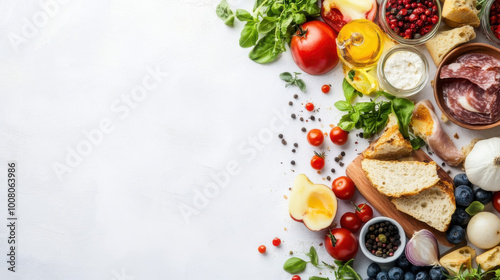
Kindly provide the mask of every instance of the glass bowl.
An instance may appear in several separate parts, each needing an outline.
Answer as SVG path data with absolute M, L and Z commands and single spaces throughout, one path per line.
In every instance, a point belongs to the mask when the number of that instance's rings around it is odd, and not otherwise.
M 500 40 L 496 37 L 491 29 L 490 20 L 490 15 L 491 7 L 495 0 L 487 0 L 483 5 L 481 12 L 481 25 L 486 36 L 490 41 L 498 45 L 500 45 Z
M 429 76 L 429 65 L 427 60 L 425 56 L 416 48 L 411 46 L 398 45 L 388 50 L 382 57 L 379 62 L 377 69 L 377 74 L 381 87 L 390 93 L 396 96 L 401 97 L 406 97 L 411 96 L 417 93 L 423 89 L 427 83 Z M 415 86 L 409 89 L 403 89 L 397 88 L 391 84 L 387 78 L 384 70 L 387 60 L 394 54 L 403 51 L 410 52 L 417 55 L 422 60 L 423 64 L 423 71 L 422 76 L 420 80 Z
M 386 7 L 388 0 L 383 0 L 379 7 L 379 24 L 382 28 L 389 36 L 391 38 L 401 44 L 412 45 L 420 45 L 431 39 L 437 33 L 440 26 L 442 20 L 441 9 L 441 4 L 439 0 L 433 0 L 433 3 L 436 4 L 437 8 L 438 21 L 431 30 L 426 34 L 420 38 L 416 39 L 406 39 L 402 37 L 391 29 L 389 25 L 386 20 Z

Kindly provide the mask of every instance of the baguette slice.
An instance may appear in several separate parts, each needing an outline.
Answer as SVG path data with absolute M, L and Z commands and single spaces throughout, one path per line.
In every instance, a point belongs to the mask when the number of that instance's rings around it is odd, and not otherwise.
M 462 265 L 466 268 L 471 268 L 472 262 L 472 258 L 474 258 L 476 254 L 475 250 L 469 246 L 465 246 L 450 253 L 442 257 L 439 261 L 442 266 L 447 269 L 450 274 L 458 274 L 460 269 Z
M 377 188 L 380 193 L 390 197 L 398 197 L 418 194 L 422 191 L 430 188 L 433 186 L 440 180 L 437 174 L 437 166 L 435 162 L 428 163 L 416 161 L 384 161 L 372 159 L 363 159 L 361 163 L 363 169 L 374 187 Z
M 498 266 L 500 266 L 500 246 L 498 246 L 491 249 L 489 250 L 478 256 L 477 256 L 476 260 L 477 264 L 481 266 L 481 267 L 484 271 L 488 271 Z
M 477 27 L 481 24 L 478 15 L 479 11 L 476 8 L 477 0 L 445 0 L 442 11 L 442 17 L 451 21 L 455 23 L 462 24 L 466 24 L 471 25 Z
M 397 159 L 408 155 L 412 153 L 413 149 L 409 141 L 404 138 L 399 129 L 399 125 L 397 123 L 391 126 L 386 129 L 384 133 L 363 152 L 363 157 L 371 159 Z
M 437 67 L 445 56 L 453 49 L 457 46 L 461 44 L 465 43 L 471 40 L 475 39 L 476 35 L 473 27 L 468 25 L 462 27 L 440 32 L 433 38 L 426 42 L 425 45 Z
M 456 209 L 453 187 L 450 183 L 443 181 L 439 181 L 436 185 L 416 195 L 398 198 L 395 198 L 391 200 L 398 210 L 407 214 L 417 219 L 442 232 L 445 232 L 448 228 L 450 224 L 452 216 Z

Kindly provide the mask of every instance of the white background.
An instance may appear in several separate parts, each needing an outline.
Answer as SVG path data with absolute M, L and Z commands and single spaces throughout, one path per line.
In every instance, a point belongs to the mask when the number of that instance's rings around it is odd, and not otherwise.
M 342 98 L 340 67 L 322 76 L 301 75 L 308 87 L 305 95 L 296 88 L 286 88 L 278 76 L 283 71 L 299 71 L 287 51 L 277 62 L 267 65 L 256 64 L 247 58 L 248 50 L 237 46 L 242 24 L 236 21 L 234 28 L 227 27 L 216 17 L 215 10 L 218 0 L 112 1 L 97 0 L 56 2 L 48 17 L 38 1 L 14 1 L 0 0 L 0 160 L 2 168 L 0 174 L 0 247 L 0 260 L 7 259 L 6 182 L 7 162 L 14 160 L 18 165 L 18 237 L 16 273 L 9 272 L 5 261 L 0 262 L 0 279 L 254 279 L 291 279 L 281 268 L 291 249 L 301 258 L 312 244 L 318 249 L 320 260 L 333 261 L 319 245 L 323 241 L 324 233 L 311 232 L 288 217 L 286 196 L 296 174 L 305 172 L 314 182 L 331 184 L 322 178 L 344 175 L 344 170 L 332 160 L 342 151 L 346 151 L 345 166 L 369 143 L 351 132 L 349 143 L 339 148 L 327 140 L 322 148 L 327 153 L 327 166 L 319 175 L 308 166 L 314 150 L 307 142 L 301 127 L 329 130 L 329 125 L 337 123 L 341 115 L 332 105 Z M 213 176 L 236 164 L 237 172 L 201 205 L 192 204 L 197 194 L 214 181 Z M 454 140 L 458 146 L 468 144 L 472 138 L 499 136 L 500 129 L 479 132 L 469 131 L 449 123 L 444 128 L 451 136 L 457 131 L 461 140 Z M 289 117 L 291 113 L 307 118 L 311 114 L 301 109 L 310 100 L 320 111 L 313 114 L 323 120 L 303 123 Z M 112 127 L 90 146 L 84 133 L 97 130 L 103 120 Z M 132 96 L 145 79 L 155 85 L 137 100 L 125 105 L 124 100 Z M 85 146 L 87 154 L 67 163 L 68 154 Z M 365 276 L 366 259 L 359 253 L 354 266 Z M 252 1 L 231 0 L 231 8 L 252 8 Z M 433 99 L 430 83 L 414 100 Z M 342 213 L 353 208 L 348 202 L 339 201 L 338 221 Z M 54 165 L 68 165 L 68 171 L 58 178 Z M 179 208 L 189 206 L 197 212 L 188 217 L 182 215 Z M 319 89 L 325 83 L 332 83 L 332 91 L 325 96 Z M 313 267 L 308 267 L 302 278 L 320 273 Z M 284 243 L 276 249 L 270 242 L 277 235 Z M 157 80 L 148 80 L 152 70 L 162 72 Z M 268 247 L 264 256 L 256 251 L 261 243 Z M 278 137 L 282 132 L 289 144 L 283 147 Z M 295 155 L 291 151 L 294 142 L 300 144 Z M 354 201 L 363 202 L 363 198 L 357 193 Z M 434 63 L 430 61 L 432 78 L 435 71 Z

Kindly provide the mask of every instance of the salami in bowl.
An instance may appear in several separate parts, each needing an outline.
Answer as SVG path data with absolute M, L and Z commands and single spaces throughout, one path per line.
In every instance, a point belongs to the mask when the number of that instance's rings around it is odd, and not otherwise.
M 435 99 L 442 112 L 453 122 L 458 125 L 466 128 L 475 130 L 488 129 L 500 125 L 500 50 L 490 45 L 478 43 L 473 43 L 458 47 L 447 55 L 440 64 L 437 70 L 434 85 Z

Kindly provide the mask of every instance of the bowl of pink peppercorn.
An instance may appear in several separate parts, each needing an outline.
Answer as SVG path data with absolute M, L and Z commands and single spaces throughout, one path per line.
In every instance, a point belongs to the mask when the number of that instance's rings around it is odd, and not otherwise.
M 433 37 L 438 31 L 441 21 L 441 6 L 439 0 L 383 0 L 379 9 L 379 24 L 386 33 L 394 40 L 402 44 L 413 45 L 421 45 Z

